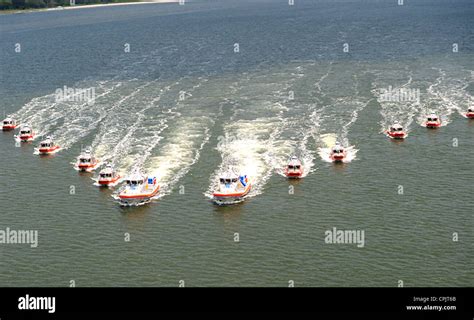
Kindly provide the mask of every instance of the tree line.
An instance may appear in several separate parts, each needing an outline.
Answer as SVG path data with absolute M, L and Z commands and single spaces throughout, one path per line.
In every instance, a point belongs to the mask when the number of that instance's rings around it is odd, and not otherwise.
M 60 6 L 68 6 L 71 4 L 71 0 L 0 0 L 0 10 L 15 9 L 19 10 L 23 9 L 38 8 L 50 8 Z M 119 2 L 135 2 L 132 0 L 75 0 L 75 5 L 88 4 L 112 3 Z

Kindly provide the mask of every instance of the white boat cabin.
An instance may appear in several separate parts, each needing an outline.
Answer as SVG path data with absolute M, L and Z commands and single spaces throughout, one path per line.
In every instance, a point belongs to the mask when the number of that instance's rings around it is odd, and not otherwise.
M 93 157 L 90 149 L 86 149 L 79 157 L 79 162 L 82 164 L 90 164 L 94 159 L 95 161 L 94 157 Z
M 32 131 L 30 127 L 23 127 L 20 131 L 20 135 L 31 135 L 32 133 Z
M 143 185 L 145 182 L 145 177 L 140 174 L 136 173 L 128 177 L 127 178 L 125 181 L 126 184 L 133 187 Z
M 301 163 L 299 159 L 295 156 L 292 156 L 287 166 L 288 169 L 300 170 L 301 168 Z
M 55 144 L 51 137 L 47 137 L 45 141 L 40 142 L 40 147 L 43 148 L 51 148 L 55 146 Z
M 3 124 L 4 126 L 8 126 L 15 125 L 16 124 L 15 120 L 14 120 L 11 118 L 7 118 L 3 120 Z
M 235 183 L 237 183 L 239 179 L 238 175 L 237 175 L 233 172 L 228 172 L 226 173 L 220 177 L 219 182 L 220 180 L 220 184 L 227 185 Z
M 403 131 L 403 127 L 400 124 L 396 123 L 394 124 L 390 127 L 390 131 L 393 132 L 401 132 Z
M 99 175 L 100 179 L 111 179 L 115 177 L 116 175 L 116 173 L 111 165 L 109 164 L 104 169 L 100 171 Z
M 91 163 L 92 159 L 91 155 L 84 155 L 79 158 L 79 162 L 82 164 L 87 164 Z
M 344 149 L 340 144 L 336 144 L 332 149 L 332 153 L 335 154 L 340 154 L 344 153 Z

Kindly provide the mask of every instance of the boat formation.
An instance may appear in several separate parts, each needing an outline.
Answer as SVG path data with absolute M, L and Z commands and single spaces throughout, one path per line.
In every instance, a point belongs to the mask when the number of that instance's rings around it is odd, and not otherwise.
M 93 179 L 95 185 L 101 187 L 114 187 L 120 184 L 125 183 L 112 196 L 123 206 L 139 205 L 147 203 L 159 195 L 160 187 L 156 176 L 150 176 L 137 171 L 125 178 L 109 162 Z M 213 201 L 217 204 L 231 204 L 243 201 L 251 193 L 252 185 L 249 176 L 245 173 L 239 172 L 231 166 L 219 176 L 216 187 L 212 194 Z M 102 165 L 101 160 L 94 156 L 91 147 L 86 147 L 79 155 L 73 165 L 76 171 L 92 173 Z M 19 128 L 19 134 L 14 136 L 17 141 L 28 142 L 35 140 L 36 134 L 30 125 L 26 124 L 19 125 L 13 117 L 9 116 L 2 121 L 2 131 L 12 131 Z M 285 177 L 289 179 L 302 179 L 305 173 L 304 164 L 297 156 L 291 156 L 282 171 Z M 47 136 L 45 140 L 41 141 L 35 150 L 35 154 L 44 155 L 52 154 L 60 150 L 61 146 L 56 143 L 52 136 Z M 334 146 L 330 149 L 329 156 L 330 161 L 334 163 L 344 163 L 348 154 L 346 148 L 337 141 Z M 400 123 L 396 122 L 383 132 L 390 138 L 400 140 L 405 139 L 408 135 L 404 127 Z M 432 113 L 427 116 L 422 125 L 431 129 L 439 128 L 442 124 L 439 115 Z M 469 119 L 474 119 L 474 107 L 469 107 L 463 116 Z

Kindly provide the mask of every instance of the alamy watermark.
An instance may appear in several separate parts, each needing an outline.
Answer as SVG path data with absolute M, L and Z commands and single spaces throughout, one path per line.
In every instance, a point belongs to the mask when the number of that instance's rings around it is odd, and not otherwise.
M 257 139 L 256 135 L 250 134 L 251 133 L 246 133 L 244 134 L 238 135 L 228 134 L 222 135 L 217 137 L 218 142 L 217 145 L 218 148 L 227 148 L 233 144 L 235 143 L 244 142 L 248 143 L 249 142 L 254 141 Z
M 18 297 L 18 310 L 45 310 L 49 313 L 55 313 L 56 310 L 55 297 L 35 297 L 27 294 L 23 297 Z
M 339 230 L 334 227 L 333 226 L 332 230 L 325 230 L 325 243 L 330 244 L 357 244 L 357 247 L 361 248 L 365 246 L 365 230 Z
M 72 88 L 65 86 L 62 88 L 58 88 L 55 92 L 55 102 L 85 102 L 90 105 L 94 104 L 95 100 L 95 87 L 87 88 Z
M 392 85 L 387 88 L 383 88 L 379 89 L 380 94 L 379 95 L 379 102 L 415 102 L 420 103 L 420 89 L 410 88 L 392 88 Z
M 4 230 L 0 230 L 0 244 L 29 244 L 32 248 L 36 248 L 38 245 L 38 230 L 12 230 L 8 227 Z

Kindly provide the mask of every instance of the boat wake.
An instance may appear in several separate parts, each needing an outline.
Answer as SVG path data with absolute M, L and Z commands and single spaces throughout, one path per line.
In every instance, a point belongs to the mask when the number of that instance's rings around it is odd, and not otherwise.
M 322 160 L 329 163 L 335 162 L 331 158 L 331 150 L 336 144 L 337 139 L 337 135 L 333 133 L 328 133 L 330 134 L 325 134 L 321 135 L 321 142 L 323 146 L 318 148 L 318 153 Z M 349 163 L 356 159 L 356 155 L 358 150 L 353 146 L 346 146 L 342 145 L 346 151 L 346 155 L 342 161 L 344 163 Z
M 149 60 L 156 56 L 161 57 L 167 54 L 168 59 L 174 59 L 172 55 L 175 49 L 173 46 L 159 48 L 140 57 L 135 57 L 133 61 L 124 62 L 128 57 L 117 58 L 110 62 L 112 71 L 101 76 L 107 80 L 85 79 L 76 83 L 70 89 L 66 86 L 59 88 L 53 93 L 34 98 L 12 115 L 21 124 L 29 124 L 35 133 L 35 139 L 43 136 L 52 135 L 61 146 L 61 149 L 67 149 L 96 129 L 99 124 L 113 113 L 112 111 L 135 95 L 133 85 L 138 83 L 138 78 L 145 78 L 160 68 L 160 63 L 149 64 Z M 69 92 L 73 88 L 73 92 Z
M 324 66 L 316 65 L 309 70 L 310 74 L 315 74 L 316 81 L 308 90 L 309 95 L 308 100 L 313 102 L 305 105 L 305 109 L 309 112 L 305 115 L 304 122 L 306 126 L 305 130 L 313 137 L 317 147 L 317 152 L 323 161 L 333 162 L 329 158 L 331 148 L 338 142 L 346 149 L 347 155 L 344 162 L 350 162 L 356 159 L 356 154 L 358 150 L 349 142 L 349 131 L 352 126 L 357 120 L 360 113 L 370 102 L 373 97 L 365 95 L 366 92 L 360 88 L 368 81 L 364 78 L 366 74 L 363 70 L 356 72 L 350 71 L 343 65 L 336 65 L 332 62 Z
M 433 68 L 438 74 L 436 81 L 428 86 L 426 93 L 422 100 L 422 107 L 417 121 L 420 126 L 425 126 L 426 118 L 429 114 L 434 113 L 441 119 L 441 126 L 446 126 L 452 121 L 451 117 L 453 113 L 458 113 L 464 116 L 467 109 L 472 102 L 472 98 L 466 90 L 474 81 L 472 75 L 472 71 L 468 70 L 462 70 L 465 72 L 456 71 L 455 74 L 451 74 L 447 71 L 440 68 Z
M 220 175 L 225 172 L 231 167 L 239 174 L 247 175 L 252 186 L 252 188 L 247 197 L 252 197 L 261 193 L 262 189 L 266 182 L 270 177 L 272 172 L 272 164 L 268 161 L 272 158 L 272 141 L 274 133 L 275 125 L 278 119 L 265 118 L 250 121 L 246 120 L 240 120 L 226 125 L 225 134 L 217 145 L 217 149 L 221 156 L 222 162 L 216 171 L 211 175 L 209 188 L 205 194 L 207 197 L 212 198 L 213 191 L 217 188 Z
M 290 112 L 285 112 L 285 116 L 279 119 L 280 123 L 277 135 L 273 144 L 273 151 L 268 155 L 272 155 L 267 160 L 275 170 L 276 173 L 286 178 L 285 169 L 290 157 L 295 156 L 300 160 L 304 169 L 301 177 L 305 177 L 316 170 L 314 167 L 315 154 L 309 147 L 309 141 L 313 136 L 313 132 L 306 124 L 301 115 L 292 117 L 291 113 L 295 111 L 292 108 Z
M 355 146 L 350 144 L 348 137 L 350 127 L 357 121 L 359 113 L 369 104 L 371 100 L 365 101 L 358 101 L 353 97 L 342 97 L 333 100 L 331 105 L 323 107 L 323 108 L 315 113 L 314 117 L 319 119 L 321 123 L 321 134 L 316 137 L 317 144 L 319 145 L 318 149 L 318 153 L 322 160 L 326 162 L 333 162 L 330 158 L 331 149 L 338 142 L 345 149 L 347 154 L 343 161 L 345 163 L 349 163 L 357 159 L 356 155 L 358 151 Z
M 230 85 L 232 89 L 227 96 L 226 105 L 232 113 L 228 120 L 223 122 L 223 130 L 222 135 L 218 137 L 217 148 L 222 160 L 219 166 L 210 177 L 209 188 L 204 194 L 209 198 L 213 198 L 213 194 L 219 184 L 219 177 L 231 167 L 239 174 L 247 175 L 252 186 L 251 191 L 244 197 L 253 197 L 263 192 L 263 188 L 275 170 L 279 172 L 285 160 L 297 152 L 308 167 L 312 167 L 312 158 L 306 148 L 307 138 L 302 138 L 301 131 L 290 128 L 295 122 L 301 122 L 304 115 L 296 113 L 296 117 L 292 119 L 293 104 L 288 94 L 295 82 L 303 77 L 303 72 L 301 68 L 297 68 L 287 73 L 280 70 L 273 72 L 268 71 L 243 74 L 240 81 L 235 82 Z
M 212 124 L 212 119 L 199 117 L 191 118 L 179 118 L 174 129 L 169 131 L 157 150 L 151 155 L 143 165 L 144 171 L 148 172 L 158 177 L 161 187 L 159 194 L 153 198 L 160 198 L 170 193 L 179 180 L 184 176 L 199 159 L 201 151 L 210 138 L 210 127 Z
M 161 101 L 166 94 L 171 94 L 173 88 L 178 83 L 166 84 L 160 83 L 156 80 L 138 85 L 134 82 L 127 83 L 125 92 L 119 100 L 115 100 L 111 108 L 111 112 L 102 120 L 98 131 L 93 140 L 91 148 L 94 155 L 101 163 L 110 165 L 122 177 L 117 181 L 106 186 L 113 187 L 119 185 L 131 170 L 140 170 L 144 162 L 161 139 L 160 133 L 167 128 L 167 122 L 179 115 L 173 107 L 162 106 Z M 99 186 L 98 176 L 93 177 L 94 185 Z
M 288 93 L 300 92 L 301 85 L 307 82 L 307 76 L 308 68 L 315 67 L 311 63 L 308 65 L 299 65 L 295 68 L 291 68 L 288 72 L 292 77 L 291 80 L 287 80 L 279 92 L 279 98 L 282 107 L 278 114 L 279 121 L 278 135 L 276 135 L 272 152 L 272 157 L 268 159 L 277 174 L 286 178 L 285 169 L 291 156 L 295 156 L 300 160 L 303 168 L 303 173 L 300 177 L 305 177 L 316 170 L 314 161 L 315 159 L 315 154 L 309 146 L 310 140 L 315 135 L 319 127 L 315 122 L 308 122 L 309 112 L 314 109 L 315 103 L 303 103 L 294 97 L 289 100 Z M 328 69 L 318 80 L 314 85 L 317 91 L 320 95 L 324 95 L 320 86 L 324 79 L 330 74 L 331 64 Z
M 411 86 L 413 82 L 413 78 L 410 73 L 406 82 L 392 88 L 392 83 L 389 84 L 378 79 L 372 84 L 372 92 L 377 101 L 380 106 L 380 113 L 382 117 L 380 121 L 380 132 L 389 137 L 388 130 L 391 126 L 397 123 L 401 125 L 406 133 L 405 137 L 408 137 L 410 131 L 410 127 L 419 111 L 420 105 L 419 100 L 419 96 L 411 100 L 389 99 L 385 96 L 381 88 L 385 90 L 389 87 L 395 92 L 408 92 L 408 90 L 412 90 Z
M 167 87 L 162 96 L 153 100 L 161 105 L 161 112 L 158 116 L 156 108 L 148 108 L 143 111 L 143 121 L 139 122 L 136 129 L 130 130 L 117 146 L 116 150 L 127 150 L 120 154 L 114 153 L 113 161 L 119 164 L 120 170 L 125 173 L 137 170 L 157 177 L 160 185 L 160 192 L 152 199 L 157 199 L 169 194 L 182 177 L 186 175 L 194 164 L 198 161 L 201 151 L 210 137 L 210 129 L 215 121 L 208 115 L 214 113 L 206 109 L 199 97 L 205 92 L 205 88 L 201 88 L 208 80 L 203 78 L 183 79 Z M 206 100 L 212 108 L 213 101 Z M 184 93 L 183 88 L 187 88 Z

